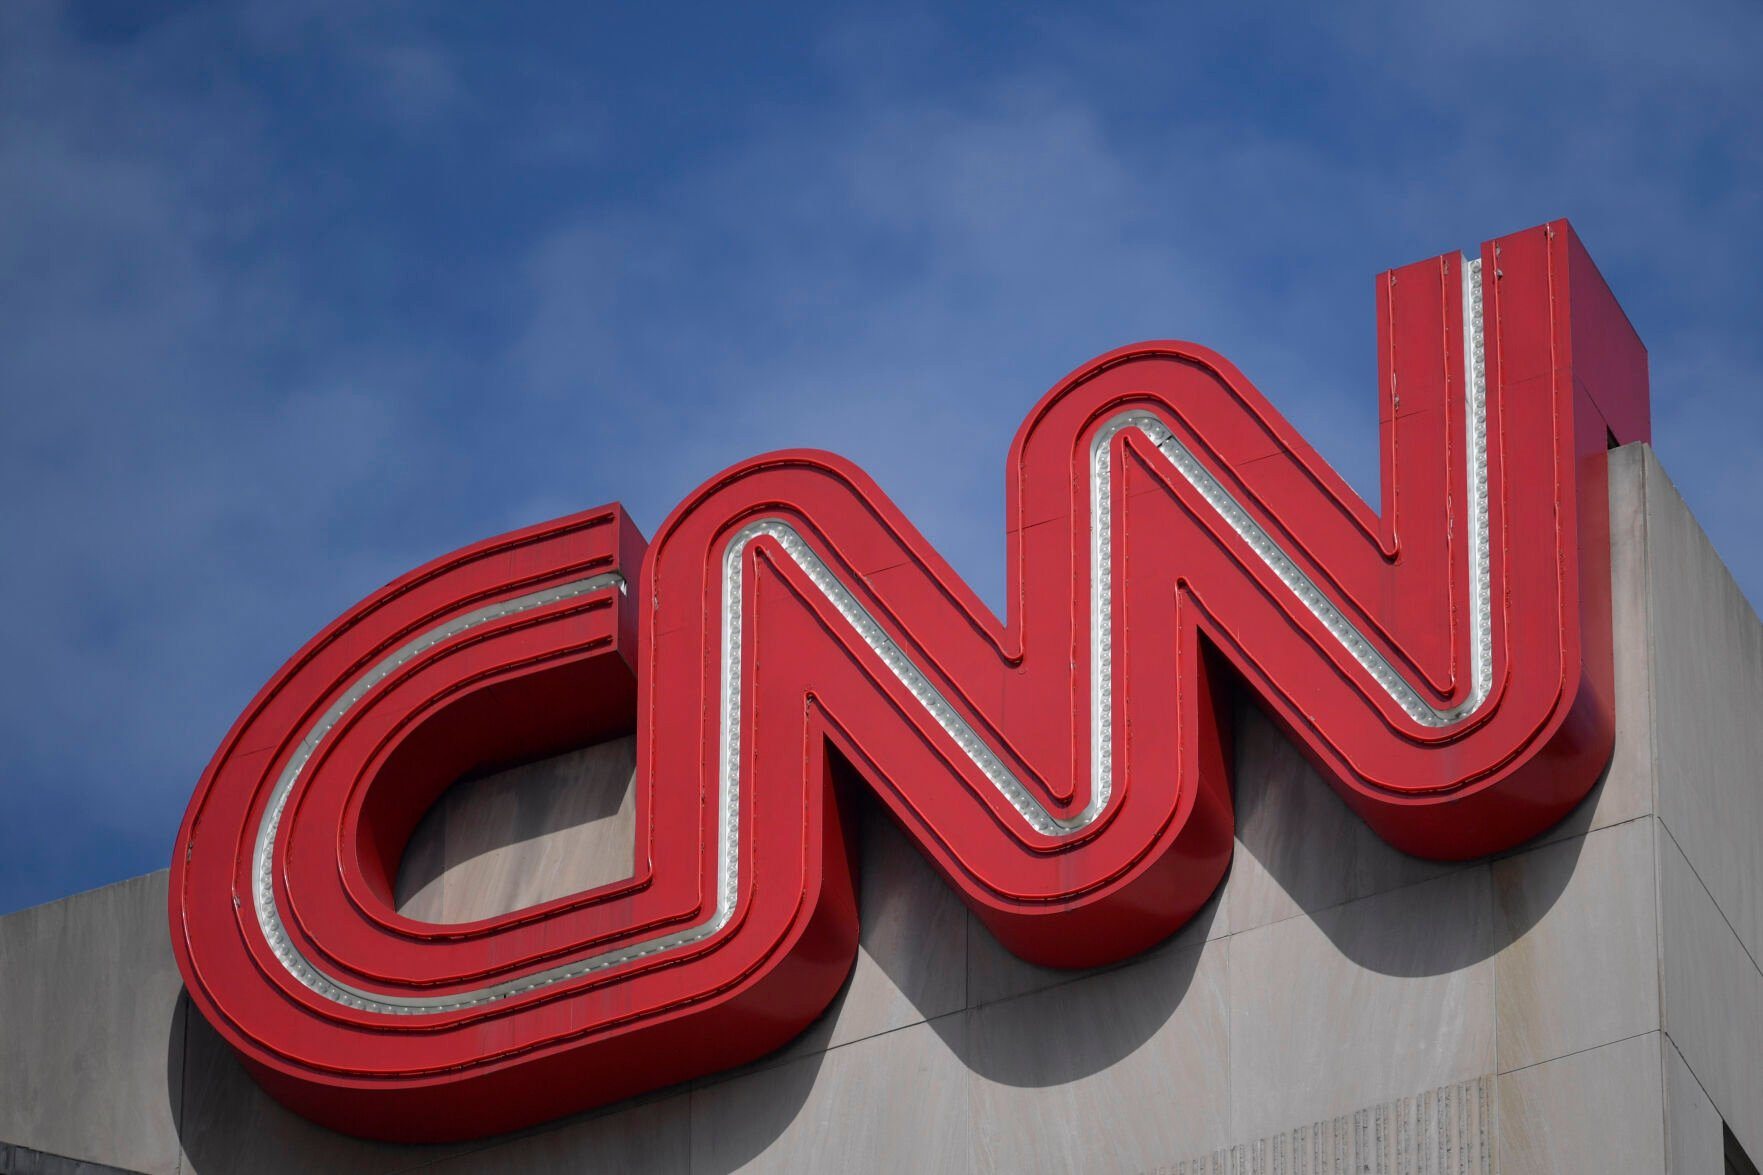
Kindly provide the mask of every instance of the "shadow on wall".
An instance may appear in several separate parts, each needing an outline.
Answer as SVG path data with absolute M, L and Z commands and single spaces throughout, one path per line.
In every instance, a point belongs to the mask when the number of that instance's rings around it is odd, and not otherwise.
M 1489 959 L 1529 931 L 1554 905 L 1572 878 L 1601 786 L 1547 837 L 1572 837 L 1529 872 L 1524 908 L 1497 910 L 1491 882 L 1474 875 L 1487 861 L 1435 862 L 1407 856 L 1382 841 L 1331 789 L 1268 717 L 1245 698 L 1235 703 L 1233 786 L 1238 841 L 1230 872 L 1211 902 L 1168 942 L 1139 957 L 1100 970 L 1114 977 L 1098 990 L 1053 990 L 1097 971 L 1064 972 L 1035 967 L 1012 957 L 975 918 L 970 918 L 969 980 L 982 988 L 969 1003 L 984 1014 L 931 1019 L 931 1025 L 969 1069 L 997 1083 L 1031 1089 L 1074 1082 L 1107 1069 L 1154 1037 L 1184 999 L 1205 942 L 1304 916 L 1353 967 L 1383 975 L 1413 978 L 1454 974 Z M 910 974 L 911 951 L 876 951 L 865 942 L 869 955 L 892 976 Z
M 633 866 L 635 737 L 629 736 L 506 770 L 466 777 L 442 794 L 413 831 L 399 866 L 394 891 L 399 912 L 422 921 L 446 923 L 469 922 L 562 897 L 630 876 Z
M 480 1163 L 520 1138 L 518 1169 L 732 1170 L 760 1155 L 793 1125 L 811 1095 L 828 1049 L 924 1021 L 969 1070 L 1002 1087 L 1039 1088 L 1067 1085 L 1106 1070 L 1156 1037 L 1189 994 L 1207 941 L 1304 916 L 1352 965 L 1378 974 L 1411 977 L 1451 974 L 1491 957 L 1521 936 L 1550 910 L 1573 875 L 1582 841 L 1568 838 L 1534 870 L 1523 907 L 1495 918 L 1493 892 L 1438 880 L 1487 868 L 1485 862 L 1437 863 L 1407 857 L 1383 843 L 1341 801 L 1261 712 L 1243 701 L 1235 706 L 1237 852 L 1227 882 L 1192 922 L 1160 948 L 1096 973 L 1037 968 L 1009 955 L 964 908 L 870 795 L 859 795 L 862 949 L 854 973 L 823 1016 L 792 1044 L 751 1066 L 501 1138 L 427 1147 L 378 1144 L 345 1137 L 298 1119 L 258 1090 L 227 1047 L 200 1016 L 179 1014 L 167 1044 L 167 1076 L 182 1145 L 193 1171 L 395 1171 Z M 456 888 L 511 909 L 535 901 L 528 872 L 560 868 L 577 889 L 629 871 L 629 739 L 455 787 L 414 837 L 397 889 L 409 914 L 435 920 L 482 916 L 448 899 L 447 876 L 479 868 L 471 885 Z M 709 1096 L 719 1101 L 717 1145 L 693 1152 L 691 1100 Z M 1550 838 L 1583 833 L 1591 822 L 1594 794 Z M 566 865 L 567 860 L 602 856 L 615 839 L 623 841 L 623 863 Z M 447 829 L 475 827 L 470 848 L 447 850 Z M 520 855 L 532 843 L 543 845 L 543 865 Z M 523 770 L 540 785 L 523 793 L 517 779 Z M 1074 979 L 1099 974 L 1101 980 L 1069 987 Z M 738 1081 L 762 1070 L 764 1081 Z

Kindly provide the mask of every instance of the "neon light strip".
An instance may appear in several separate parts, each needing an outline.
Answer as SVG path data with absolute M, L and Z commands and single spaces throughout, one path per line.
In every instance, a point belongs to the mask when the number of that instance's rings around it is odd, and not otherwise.
M 350 686 L 306 735 L 278 777 L 254 846 L 254 906 L 260 928 L 276 957 L 306 988 L 347 1007 L 396 1015 L 439 1014 L 479 1006 L 686 946 L 710 937 L 728 924 L 738 900 L 744 552 L 759 537 L 774 540 L 1032 829 L 1047 836 L 1066 836 L 1087 827 L 1105 810 L 1112 793 L 1112 439 L 1128 427 L 1140 430 L 1405 712 L 1422 726 L 1439 727 L 1459 722 L 1479 709 L 1491 689 L 1491 641 L 1485 379 L 1479 261 L 1465 261 L 1464 275 L 1472 623 L 1475 629 L 1469 695 L 1462 704 L 1443 711 L 1431 706 L 1166 426 L 1149 412 L 1129 411 L 1106 421 L 1092 443 L 1092 793 L 1087 806 L 1073 817 L 1057 817 L 1044 807 L 791 525 L 776 517 L 756 520 L 735 533 L 725 550 L 722 630 L 717 901 L 709 919 L 677 932 L 589 955 L 485 988 L 441 996 L 392 996 L 344 984 L 318 970 L 289 939 L 275 899 L 273 877 L 275 840 L 291 789 L 323 738 L 352 706 L 399 667 L 444 641 L 491 620 L 626 584 L 617 573 L 595 576 L 474 610 L 423 634 L 385 658 Z

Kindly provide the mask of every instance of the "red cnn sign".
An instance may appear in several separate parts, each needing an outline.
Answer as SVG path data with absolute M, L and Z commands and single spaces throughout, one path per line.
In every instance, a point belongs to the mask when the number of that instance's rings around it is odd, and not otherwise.
M 676 508 L 648 545 L 616 505 L 490 539 L 413 571 L 349 610 L 301 649 L 238 718 L 197 787 L 177 840 L 169 902 L 173 943 L 190 997 L 270 1093 L 301 1114 L 356 1135 L 428 1141 L 493 1133 L 739 1064 L 782 1046 L 825 1009 L 853 965 L 859 929 L 839 779 L 860 778 L 996 936 L 1021 957 L 1058 967 L 1100 964 L 1138 953 L 1180 928 L 1220 885 L 1234 844 L 1224 683 L 1239 678 L 1360 816 L 1397 848 L 1431 858 L 1468 858 L 1507 848 L 1548 828 L 1589 791 L 1609 759 L 1613 734 L 1605 448 L 1648 437 L 1646 353 L 1569 227 L 1563 221 L 1385 274 L 1378 283 L 1383 499 L 1373 514 L 1229 362 L 1189 343 L 1137 344 L 1100 357 L 1059 383 L 1028 415 L 1008 453 L 1008 614 L 996 619 L 865 473 L 834 455 L 796 450 L 759 457 L 718 474 Z M 638 738 L 635 873 L 624 881 L 478 923 L 435 926 L 399 916 L 391 893 L 402 849 L 424 809 L 464 771 L 553 753 L 634 729 Z

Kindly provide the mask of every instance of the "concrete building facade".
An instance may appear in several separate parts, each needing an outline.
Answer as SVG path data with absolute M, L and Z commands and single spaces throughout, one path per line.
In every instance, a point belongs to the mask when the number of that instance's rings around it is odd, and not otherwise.
M 862 951 L 846 990 L 810 1032 L 762 1063 L 511 1136 L 427 1148 L 361 1142 L 306 1123 L 261 1093 L 184 996 L 168 942 L 163 871 L 0 918 L 0 1168 L 24 1171 L 397 1171 L 1110 1170 L 1249 1175 L 1643 1172 L 1706 1175 L 1763 1152 L 1763 627 L 1646 445 L 1610 453 L 1618 734 L 1607 777 L 1566 822 L 1516 851 L 1465 865 L 1418 861 L 1389 848 L 1356 819 L 1259 712 L 1243 704 L 1236 729 L 1237 852 L 1226 884 L 1196 921 L 1157 950 L 1101 972 L 1051 972 L 1020 962 L 996 943 L 878 810 L 866 811 L 861 834 Z M 453 921 L 511 909 L 625 874 L 631 862 L 628 743 L 611 744 L 456 787 L 426 819 L 403 862 L 401 909 L 425 920 Z

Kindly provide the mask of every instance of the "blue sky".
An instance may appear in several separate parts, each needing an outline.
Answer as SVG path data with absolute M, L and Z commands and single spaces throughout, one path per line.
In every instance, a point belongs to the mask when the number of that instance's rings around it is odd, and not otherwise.
M 1291 6 L 1250 17 L 1240 5 L 1050 8 L 660 6 L 299 3 L 59 5 L 13 0 L 0 6 L 0 519 L 0 912 L 163 866 L 194 780 L 238 710 L 305 637 L 383 581 L 434 555 L 515 526 L 617 499 L 649 530 L 676 500 L 723 464 L 786 444 L 835 448 L 865 465 L 988 598 L 1001 591 L 1002 456 L 1021 415 L 1051 382 L 1091 355 L 1141 337 L 1189 337 L 1232 357 L 1369 498 L 1376 499 L 1373 273 L 1562 215 L 1572 218 L 1651 350 L 1657 451 L 1753 600 L 1763 600 L 1763 7 L 1749 2 Z

